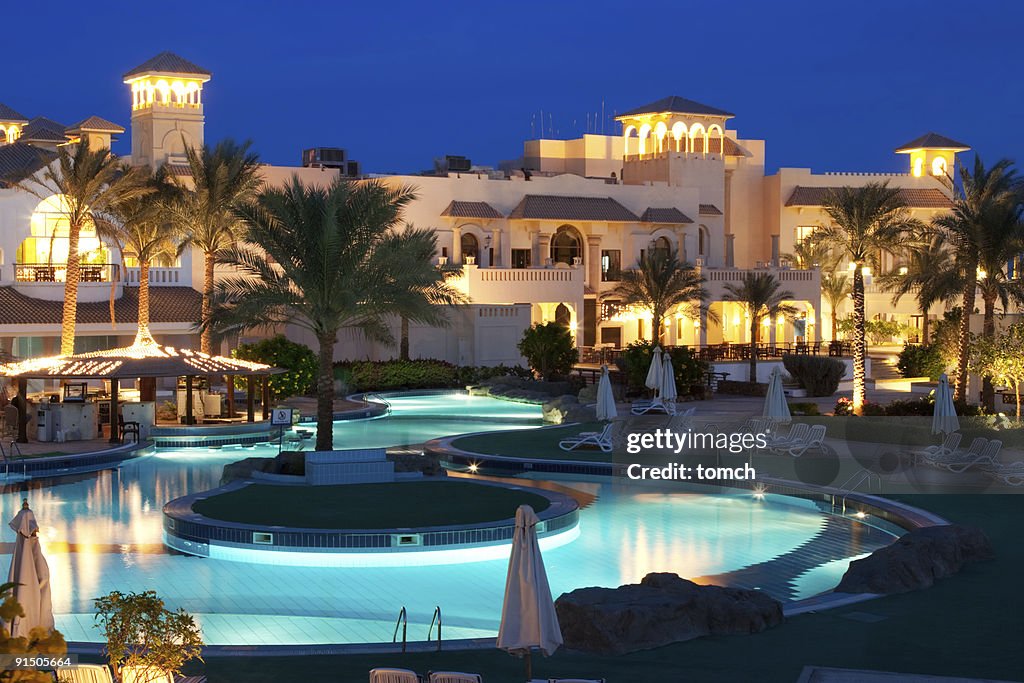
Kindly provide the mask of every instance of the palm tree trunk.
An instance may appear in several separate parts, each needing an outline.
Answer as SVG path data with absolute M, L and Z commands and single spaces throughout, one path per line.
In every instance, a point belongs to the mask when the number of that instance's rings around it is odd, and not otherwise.
M 410 361 L 409 350 L 409 320 L 405 316 L 401 316 L 400 346 L 399 350 L 400 354 L 400 360 L 405 361 Z
M 150 264 L 148 260 L 140 260 L 139 265 L 138 315 L 138 325 L 140 329 L 148 329 L 150 321 L 149 272 L 150 274 Z
M 930 332 L 929 313 L 929 307 L 925 306 L 922 310 L 923 317 L 922 317 L 921 340 L 921 345 L 928 345 L 929 343 Z
M 212 303 L 214 292 L 214 278 L 215 256 L 214 252 L 204 252 L 204 282 L 202 300 L 202 308 L 201 312 L 204 328 L 201 334 L 201 352 L 212 355 L 212 329 L 209 328 L 208 323 L 212 314 Z
M 958 358 L 955 382 L 955 399 L 965 403 L 967 399 L 967 386 L 969 355 L 970 327 L 970 317 L 973 311 L 977 284 L 973 276 L 974 269 L 967 269 L 969 276 L 962 293 L 962 306 L 958 345 Z
M 838 341 L 838 319 L 837 306 L 831 306 L 831 341 Z
M 983 330 L 983 337 L 990 339 L 995 338 L 995 322 L 994 318 L 995 296 L 983 290 L 984 311 Z M 995 400 L 994 385 L 990 376 L 983 377 L 982 396 L 982 402 L 988 412 L 995 413 Z
M 750 346 L 749 375 L 748 381 L 753 383 L 757 381 L 756 376 L 756 367 L 757 361 L 756 356 L 759 328 L 759 322 L 756 316 L 752 316 L 751 318 L 750 339 L 751 337 Z
M 337 334 L 337 330 L 323 334 L 318 337 L 319 347 L 319 374 L 317 384 L 317 426 L 316 447 L 317 451 L 328 451 L 333 450 L 333 415 L 334 393 L 333 356 Z
M 652 318 L 652 327 L 651 334 L 653 343 L 660 346 L 662 341 L 662 330 L 663 318 L 659 315 L 656 312 Z
M 79 242 L 81 227 L 78 223 L 72 222 L 69 226 L 69 249 L 66 266 L 66 278 L 62 317 L 60 354 L 65 355 L 72 355 L 74 351 L 76 328 L 77 306 L 77 300 L 80 278 L 80 265 Z
M 853 275 L 854 331 L 853 349 L 854 353 L 853 394 L 853 413 L 858 415 L 862 413 L 863 404 L 865 399 L 866 360 L 865 321 L 865 298 L 863 274 L 860 264 L 856 264 Z

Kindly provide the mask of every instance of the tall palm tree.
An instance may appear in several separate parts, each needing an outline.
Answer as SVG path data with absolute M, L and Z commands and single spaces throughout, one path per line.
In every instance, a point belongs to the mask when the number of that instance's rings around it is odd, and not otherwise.
M 838 323 L 839 317 L 838 312 L 839 308 L 852 291 L 852 287 L 848 275 L 834 270 L 823 275 L 821 279 L 821 292 L 830 305 L 831 325 L 831 337 L 832 341 L 838 340 Z
M 838 265 L 842 257 L 836 255 L 830 243 L 822 238 L 820 233 L 816 230 L 809 235 L 795 244 L 793 251 L 782 255 L 783 258 L 792 262 L 800 269 L 807 269 L 818 268 L 823 271 L 833 271 Z
M 94 216 L 148 192 L 143 173 L 139 169 L 121 165 L 107 148 L 91 149 L 86 136 L 80 142 L 58 147 L 55 162 L 44 169 L 42 173 L 22 180 L 18 185 L 44 200 L 56 194 L 60 197 L 60 211 L 68 221 L 68 250 L 62 318 L 60 350 L 61 356 L 74 354 L 78 292 L 81 276 L 80 236 L 83 229 L 94 224 Z
M 706 281 L 698 270 L 679 259 L 677 251 L 673 246 L 667 249 L 650 249 L 639 259 L 635 268 L 622 271 L 619 282 L 614 291 L 626 304 L 638 304 L 652 313 L 652 341 L 656 344 L 660 342 L 663 331 L 663 322 L 667 314 L 677 307 L 682 308 L 689 317 L 698 318 L 708 297 L 707 291 L 702 284 Z
M 901 239 L 905 240 L 923 227 L 920 222 L 912 218 L 906 208 L 898 188 L 890 188 L 887 183 L 869 183 L 861 187 L 843 187 L 829 192 L 822 205 L 833 222 L 821 229 L 821 238 L 830 243 L 835 251 L 853 263 L 854 370 L 853 411 L 860 414 L 865 398 L 866 343 L 865 336 L 865 298 L 863 268 L 871 266 L 877 267 L 877 255 L 883 250 L 892 250 Z
M 225 330 L 292 324 L 308 330 L 318 341 L 319 372 L 317 386 L 317 450 L 332 449 L 333 385 L 333 356 L 338 332 L 343 328 L 359 328 L 368 338 L 393 343 L 385 318 L 400 312 L 416 322 L 442 323 L 441 314 L 430 302 L 437 297 L 457 302 L 459 295 L 448 289 L 443 273 L 429 263 L 435 247 L 432 236 L 417 230 L 396 234 L 404 208 L 416 197 L 411 187 L 391 187 L 375 181 L 357 182 L 339 179 L 326 187 L 305 185 L 295 177 L 285 188 L 264 188 L 255 200 L 239 208 L 238 215 L 245 227 L 244 243 L 229 250 L 223 257 L 240 272 L 218 283 L 218 296 L 225 301 L 212 312 L 209 326 Z
M 236 245 L 242 224 L 235 210 L 254 197 L 261 184 L 258 156 L 250 151 L 251 142 L 238 143 L 226 138 L 212 147 L 205 145 L 199 150 L 187 145 L 185 151 L 191 178 L 176 178 L 181 195 L 173 206 L 173 213 L 188 232 L 190 244 L 202 251 L 204 258 L 204 279 L 202 295 L 202 315 L 201 352 L 213 354 L 213 329 L 207 324 L 213 307 L 215 266 L 220 257 Z
M 136 197 L 119 203 L 96 221 L 96 229 L 100 237 L 117 245 L 122 255 L 122 264 L 128 257 L 137 260 L 139 271 L 138 302 L 138 324 L 140 329 L 148 329 L 150 320 L 150 306 L 149 275 L 152 264 L 161 259 L 173 260 L 179 257 L 185 245 L 186 235 L 179 225 L 171 219 L 167 207 L 177 197 L 162 168 L 156 175 L 150 175 L 147 168 L 143 173 L 147 177 L 150 194 Z
M 792 319 L 797 313 L 797 309 L 784 301 L 793 299 L 794 295 L 791 291 L 781 289 L 782 285 L 775 276 L 769 273 L 753 273 L 747 272 L 740 284 L 728 283 L 724 285 L 727 300 L 744 304 L 750 319 L 750 351 L 749 382 L 756 382 L 757 345 L 760 340 L 760 329 L 762 321 L 766 318 L 772 320 L 780 316 Z
M 984 305 L 983 335 L 991 339 L 995 333 L 995 303 L 1000 300 L 1005 310 L 1010 298 L 1020 298 L 1019 283 L 1007 278 L 1006 263 L 1024 250 L 1024 227 L 1021 220 L 1022 186 L 1011 161 L 1004 158 L 988 169 L 978 155 L 971 171 L 961 164 L 960 173 L 963 188 L 950 213 L 936 218 L 933 222 L 951 248 L 962 280 L 962 315 L 958 347 L 958 357 L 955 396 L 960 401 L 966 400 L 970 334 L 970 315 L 974 311 L 977 292 L 981 289 Z M 994 394 L 990 378 L 984 378 L 983 399 L 988 408 L 993 408 Z
M 957 269 L 950 266 L 950 255 L 941 236 L 935 233 L 931 238 L 902 250 L 906 259 L 905 265 L 881 276 L 880 281 L 883 287 L 893 293 L 892 301 L 895 306 L 904 296 L 912 294 L 922 316 L 921 343 L 928 344 L 930 337 L 929 312 L 935 304 L 955 296 L 962 289 Z

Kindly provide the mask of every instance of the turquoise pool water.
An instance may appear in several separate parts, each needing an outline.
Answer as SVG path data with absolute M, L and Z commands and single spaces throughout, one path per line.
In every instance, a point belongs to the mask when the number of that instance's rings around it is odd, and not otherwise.
M 172 609 L 180 607 L 196 615 L 208 644 L 304 644 L 390 641 L 398 610 L 405 605 L 409 614 L 409 640 L 425 640 L 435 605 L 443 610 L 446 639 L 493 636 L 497 630 L 506 573 L 505 559 L 426 567 L 346 568 L 289 567 L 221 561 L 171 554 L 161 544 L 161 509 L 166 500 L 217 486 L 224 465 L 247 456 L 276 453 L 276 446 L 243 449 L 162 451 L 126 462 L 120 468 L 71 478 L 9 487 L 0 495 L 0 519 L 10 519 L 27 495 L 39 519 L 44 547 L 51 568 L 53 603 L 58 628 L 72 641 L 99 641 L 93 622 L 93 599 L 110 591 L 156 590 Z M 557 483 L 594 497 L 581 514 L 579 538 L 544 555 L 554 595 L 583 586 L 613 586 L 638 580 L 650 571 L 672 571 L 688 577 L 714 577 L 718 583 L 775 558 L 788 558 L 821 535 L 829 524 L 817 510 L 770 497 L 761 501 L 746 495 L 705 495 L 594 480 L 564 479 Z M 335 426 L 338 447 L 400 444 L 463 431 L 538 425 L 538 408 L 480 398 L 421 397 L 392 400 L 393 416 Z M 803 590 L 794 579 L 789 600 L 833 585 L 846 566 L 841 560 L 813 567 Z M 6 534 L 1 562 L 10 563 L 10 533 Z M 849 555 L 871 551 L 871 544 L 861 543 Z

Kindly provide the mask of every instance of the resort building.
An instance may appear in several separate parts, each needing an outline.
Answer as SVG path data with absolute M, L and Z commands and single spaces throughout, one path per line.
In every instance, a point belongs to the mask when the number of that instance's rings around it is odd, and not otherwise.
M 457 283 L 472 303 L 453 313 L 451 328 L 416 328 L 410 334 L 411 355 L 468 364 L 520 363 L 515 343 L 530 323 L 554 320 L 569 326 L 581 347 L 619 347 L 652 335 L 650 316 L 615 295 L 620 270 L 631 268 L 646 251 L 672 248 L 702 271 L 710 292 L 710 313 L 672 312 L 661 337 L 666 344 L 704 345 L 750 341 L 743 305 L 727 300 L 725 286 L 752 272 L 771 272 L 792 295 L 798 318 L 766 321 L 762 341 L 813 344 L 831 339 L 830 308 L 822 299 L 820 269 L 791 259 L 797 243 L 829 220 L 820 206 L 829 188 L 883 181 L 900 188 L 915 217 L 927 220 L 951 206 L 954 157 L 968 146 L 932 133 L 895 149 L 908 157 L 908 171 L 902 174 L 814 173 L 809 169 L 783 168 L 770 175 L 765 171 L 766 141 L 742 138 L 729 124 L 733 113 L 680 97 L 667 97 L 619 114 L 622 135 L 586 135 L 576 140 L 526 140 L 521 158 L 501 171 L 448 169 L 431 175 L 385 176 L 385 182 L 415 185 L 419 197 L 405 213 L 408 224 L 435 227 L 439 242 L 438 264 L 463 266 Z M 55 158 L 55 148 L 87 137 L 92 145 L 109 146 L 126 128 L 93 115 L 67 127 L 42 117 L 29 118 L 0 103 L 0 348 L 20 357 L 57 353 L 68 228 L 57 196 L 39 197 L 12 184 L 11 178 L 40 170 Z M 188 174 L 183 150 L 204 143 L 204 89 L 211 86 L 211 72 L 167 51 L 123 74 L 130 105 L 131 163 Z M 78 327 L 80 351 L 125 346 L 135 334 L 137 264 L 87 229 L 82 237 L 83 268 Z M 186 251 L 177 261 L 157 264 L 152 273 L 152 331 L 163 343 L 195 346 L 194 324 L 199 320 L 202 254 Z M 310 183 L 358 174 L 362 169 L 338 148 L 315 148 L 304 151 L 302 167 L 263 166 L 265 182 L 280 183 L 297 174 Z M 868 316 L 881 315 L 920 326 L 920 313 L 909 298 L 894 307 L 868 273 Z M 336 351 L 337 358 L 389 358 L 397 351 L 343 335 Z M 899 268 L 897 258 L 883 254 L 884 270 Z

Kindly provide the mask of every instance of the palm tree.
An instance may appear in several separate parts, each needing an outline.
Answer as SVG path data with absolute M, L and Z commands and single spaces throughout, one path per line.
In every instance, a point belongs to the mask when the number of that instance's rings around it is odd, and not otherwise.
M 667 314 L 677 307 L 683 308 L 688 316 L 698 319 L 708 295 L 703 285 L 705 280 L 698 270 L 679 259 L 675 247 L 664 249 L 650 249 L 639 259 L 636 268 L 622 271 L 619 282 L 614 291 L 626 304 L 638 304 L 652 313 L 652 342 L 659 343 L 663 332 L 662 324 Z
M 816 230 L 809 235 L 795 244 L 793 252 L 784 254 L 781 257 L 790 261 L 799 269 L 807 269 L 818 268 L 823 271 L 834 271 L 842 257 L 835 255 L 831 245 L 827 241 L 822 239 L 820 234 Z
M 333 387 L 333 356 L 338 332 L 344 328 L 358 328 L 369 338 L 393 344 L 386 317 L 401 312 L 415 322 L 442 323 L 441 313 L 430 304 L 435 299 L 458 301 L 461 296 L 448 288 L 442 272 L 429 264 L 436 246 L 427 231 L 396 232 L 403 210 L 416 196 L 409 187 L 391 187 L 375 181 L 356 182 L 340 179 L 325 187 L 305 185 L 296 177 L 284 188 L 264 188 L 256 199 L 237 210 L 245 229 L 245 243 L 228 250 L 223 259 L 240 272 L 218 283 L 218 298 L 224 301 L 212 313 L 209 325 L 221 331 L 292 324 L 308 330 L 318 340 L 319 372 L 317 386 L 317 450 L 332 449 Z
M 852 292 L 851 284 L 848 275 L 834 271 L 821 276 L 821 292 L 830 305 L 831 325 L 831 341 L 838 341 L 838 309 Z
M 788 318 L 796 317 L 797 309 L 784 301 L 793 299 L 794 295 L 790 290 L 781 290 L 781 284 L 775 276 L 769 273 L 753 273 L 747 272 L 740 284 L 728 283 L 724 285 L 727 300 L 745 304 L 750 320 L 750 357 L 749 382 L 756 382 L 757 345 L 759 341 L 761 323 L 767 317 L 770 321 L 781 315 Z
M 977 291 L 981 289 L 984 305 L 983 335 L 991 339 L 995 333 L 995 304 L 998 299 L 1005 309 L 1010 298 L 1021 298 L 1020 284 L 1007 278 L 1006 263 L 1024 250 L 1024 227 L 1021 220 L 1022 186 L 1010 160 L 1002 159 L 987 170 L 980 156 L 976 156 L 973 170 L 960 166 L 960 174 L 963 187 L 950 213 L 936 218 L 933 223 L 951 247 L 962 284 L 962 315 L 958 347 L 958 357 L 955 396 L 959 400 L 966 400 L 970 334 L 970 315 L 974 310 Z M 990 378 L 985 377 L 982 399 L 988 408 L 993 408 L 994 394 Z
M 937 234 L 918 245 L 909 247 L 903 250 L 906 257 L 906 264 L 879 278 L 884 288 L 893 292 L 892 302 L 894 306 L 906 295 L 912 294 L 922 315 L 921 344 L 929 344 L 929 312 L 936 303 L 949 299 L 962 289 L 956 268 L 950 268 L 950 255 L 941 236 Z
M 154 176 L 150 176 L 147 168 L 142 174 L 147 177 L 150 194 L 120 202 L 96 222 L 97 233 L 104 239 L 118 245 L 122 255 L 122 264 L 128 257 L 137 260 L 139 271 L 138 302 L 138 325 L 140 330 L 148 329 L 150 319 L 149 274 L 153 263 L 161 259 L 174 260 L 180 256 L 186 236 L 180 227 L 169 218 L 168 206 L 174 199 L 173 189 L 162 169 Z
M 107 148 L 91 149 L 86 136 L 79 143 L 57 147 L 57 159 L 40 174 L 23 180 L 18 185 L 44 200 L 56 194 L 60 199 L 60 211 L 68 221 L 68 251 L 62 317 L 60 355 L 74 354 L 78 291 L 81 277 L 79 245 L 82 229 L 94 224 L 94 217 L 115 207 L 121 202 L 132 200 L 148 192 L 143 174 L 139 169 L 121 165 Z
M 214 269 L 219 258 L 237 244 L 241 223 L 235 210 L 254 197 L 261 183 L 258 156 L 250 151 L 251 142 L 238 143 L 226 138 L 212 148 L 204 145 L 200 150 L 187 146 L 185 150 L 191 178 L 176 178 L 181 197 L 173 205 L 173 213 L 189 233 L 189 243 L 204 253 L 204 278 L 202 298 L 201 352 L 213 354 L 213 329 L 207 324 L 213 308 L 214 286 Z
M 821 228 L 821 238 L 830 243 L 835 250 L 853 265 L 854 371 L 853 411 L 860 415 L 865 396 L 866 344 L 865 337 L 864 268 L 877 265 L 877 255 L 883 250 L 892 250 L 900 240 L 922 227 L 920 222 L 910 217 L 898 188 L 890 188 L 887 183 L 870 183 L 858 188 L 844 187 L 829 192 L 822 205 L 834 223 Z

